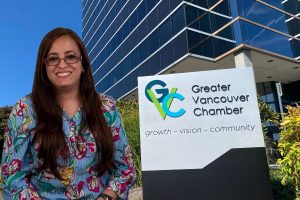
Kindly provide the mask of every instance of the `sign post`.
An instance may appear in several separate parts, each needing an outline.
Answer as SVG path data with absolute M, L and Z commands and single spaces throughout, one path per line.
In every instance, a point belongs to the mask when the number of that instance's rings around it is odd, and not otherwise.
M 207 200 L 212 199 L 245 200 L 249 199 L 264 200 L 272 199 L 264 142 L 257 100 L 253 68 L 243 68 L 165 75 L 142 77 L 138 77 L 140 125 L 141 151 L 144 200 L 166 200 L 199 199 Z

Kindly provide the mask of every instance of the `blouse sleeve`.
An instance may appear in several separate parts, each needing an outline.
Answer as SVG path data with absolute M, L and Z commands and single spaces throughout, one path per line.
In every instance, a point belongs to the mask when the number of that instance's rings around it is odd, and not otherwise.
M 115 148 L 115 152 L 116 170 L 114 170 L 111 178 L 107 188 L 111 189 L 117 193 L 119 199 L 124 200 L 128 198 L 128 192 L 131 186 L 135 183 L 136 179 L 136 175 L 133 162 L 131 151 L 126 134 L 124 128 L 121 116 L 114 102 L 111 98 L 108 103 L 110 108 L 110 111 L 106 113 L 106 118 L 108 118 L 108 124 L 111 131 L 113 135 L 114 144 Z
M 4 136 L 4 144 L 2 158 L 2 177 L 3 183 L 4 199 L 40 199 L 36 190 L 30 182 L 30 178 L 32 159 L 30 151 L 30 139 L 30 133 L 28 129 L 31 120 L 28 111 L 28 105 L 21 99 L 13 108 L 8 121 Z

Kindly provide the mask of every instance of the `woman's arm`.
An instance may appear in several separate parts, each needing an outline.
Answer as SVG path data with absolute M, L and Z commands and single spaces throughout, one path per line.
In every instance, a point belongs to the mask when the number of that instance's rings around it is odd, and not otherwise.
M 36 190 L 30 182 L 30 174 L 32 167 L 32 159 L 30 149 L 31 149 L 30 134 L 28 127 L 31 121 L 30 117 L 28 113 L 28 106 L 25 99 L 22 99 L 15 105 L 12 111 L 8 120 L 7 127 L 5 131 L 4 140 L 4 144 L 2 158 L 2 174 L 4 195 L 4 199 L 40 199 Z

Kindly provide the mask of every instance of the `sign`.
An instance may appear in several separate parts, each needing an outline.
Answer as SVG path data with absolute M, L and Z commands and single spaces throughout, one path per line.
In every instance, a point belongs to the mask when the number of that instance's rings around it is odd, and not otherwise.
M 269 182 L 267 161 L 265 153 L 263 136 L 258 107 L 253 70 L 251 67 L 220 70 L 142 77 L 138 77 L 140 125 L 141 150 L 144 200 L 177 199 L 261 199 L 272 199 Z

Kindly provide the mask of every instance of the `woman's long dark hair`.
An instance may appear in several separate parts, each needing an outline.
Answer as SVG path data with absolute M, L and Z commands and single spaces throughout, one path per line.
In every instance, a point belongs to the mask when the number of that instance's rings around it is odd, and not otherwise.
M 44 61 L 54 41 L 61 36 L 68 36 L 76 42 L 80 50 L 82 57 L 82 64 L 84 71 L 81 75 L 80 82 L 80 99 L 82 106 L 82 117 L 80 129 L 88 128 L 92 133 L 95 139 L 97 148 L 97 157 L 100 158 L 96 164 L 95 167 L 99 175 L 114 168 L 114 148 L 112 136 L 107 125 L 101 108 L 102 104 L 96 91 L 94 85 L 89 58 L 83 43 L 76 33 L 69 29 L 63 28 L 56 28 L 48 33 L 43 39 L 40 45 L 38 53 L 33 86 L 31 95 L 36 119 L 36 126 L 35 130 L 34 143 L 40 143 L 38 156 L 42 163 L 40 170 L 50 169 L 50 170 L 57 178 L 61 178 L 57 169 L 58 165 L 57 160 L 58 156 L 62 154 L 62 152 L 69 152 L 65 138 L 65 134 L 63 130 L 62 109 L 56 99 L 56 92 L 54 87 L 48 78 Z

